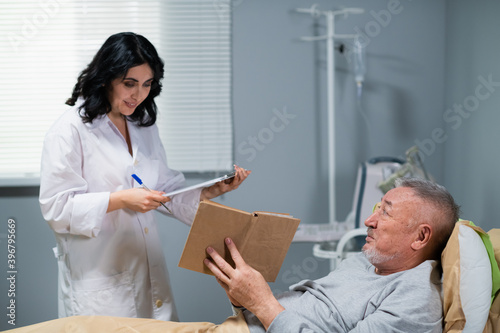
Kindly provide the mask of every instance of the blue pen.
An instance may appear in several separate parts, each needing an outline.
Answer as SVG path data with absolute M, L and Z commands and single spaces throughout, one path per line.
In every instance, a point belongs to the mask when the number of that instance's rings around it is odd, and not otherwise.
M 149 191 L 151 191 L 142 181 L 136 174 L 132 174 L 132 177 L 145 189 Z M 162 206 L 166 208 L 169 213 L 172 214 L 171 210 L 167 207 L 164 203 L 160 202 Z

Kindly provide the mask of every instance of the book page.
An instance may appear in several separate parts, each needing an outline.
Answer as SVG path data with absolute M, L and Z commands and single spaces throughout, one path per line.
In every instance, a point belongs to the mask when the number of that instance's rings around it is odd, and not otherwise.
M 293 216 L 289 214 L 277 213 L 275 213 L 267 212 L 258 211 L 253 213 L 257 215 L 262 215 L 262 214 L 275 216 L 284 217 L 288 217 L 293 218 Z

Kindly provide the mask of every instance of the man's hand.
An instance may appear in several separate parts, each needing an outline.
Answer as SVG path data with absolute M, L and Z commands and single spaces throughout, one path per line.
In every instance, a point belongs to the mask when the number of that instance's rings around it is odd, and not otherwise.
M 285 310 L 273 295 L 271 290 L 261 273 L 252 268 L 244 261 L 232 240 L 227 237 L 225 241 L 236 267 L 234 268 L 228 263 L 211 247 L 207 248 L 207 252 L 213 260 L 205 259 L 204 263 L 213 273 L 219 283 L 225 290 L 231 302 L 235 305 L 244 307 L 256 315 L 264 326 L 267 329 L 276 316 L 281 312 Z

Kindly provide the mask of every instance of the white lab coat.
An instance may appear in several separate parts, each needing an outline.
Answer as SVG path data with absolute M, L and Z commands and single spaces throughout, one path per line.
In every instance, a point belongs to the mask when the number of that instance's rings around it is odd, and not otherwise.
M 130 177 L 133 173 L 137 174 L 149 188 L 167 192 L 184 186 L 184 175 L 168 168 L 165 154 L 156 125 L 142 128 L 128 122 L 133 155 L 129 154 L 126 141 L 106 115 L 84 124 L 77 112 L 76 107 L 72 107 L 57 120 L 47 134 L 44 143 L 41 168 L 40 203 L 43 216 L 55 233 L 57 246 L 54 251 L 58 259 L 59 273 L 59 316 L 84 315 L 103 315 L 151 318 L 163 320 L 177 320 L 176 312 L 161 244 L 157 232 L 154 212 L 140 213 L 127 209 L 121 209 L 106 214 L 110 192 L 140 186 Z M 174 196 L 167 204 L 175 217 L 188 225 L 192 222 L 199 203 L 200 189 Z M 164 207 L 158 209 L 166 213 Z

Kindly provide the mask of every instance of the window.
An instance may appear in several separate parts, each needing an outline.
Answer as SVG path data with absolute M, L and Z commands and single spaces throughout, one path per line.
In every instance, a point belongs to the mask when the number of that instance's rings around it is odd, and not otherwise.
M 143 1 L 49 0 L 29 1 L 0 2 L 0 28 L 4 39 L 0 46 L 0 136 L 0 185 L 37 184 L 43 138 L 49 127 L 69 107 L 63 103 L 70 95 L 79 73 L 85 67 L 108 36 L 121 31 L 132 31 L 145 36 L 154 44 L 165 63 L 165 75 L 162 94 L 156 100 L 159 109 L 158 124 L 170 167 L 187 172 L 201 172 L 224 171 L 232 169 L 233 149 L 231 109 L 231 72 L 230 11 L 223 11 L 215 6 L 213 0 Z

